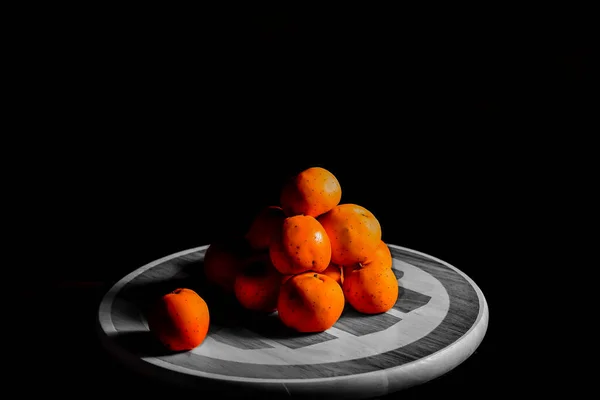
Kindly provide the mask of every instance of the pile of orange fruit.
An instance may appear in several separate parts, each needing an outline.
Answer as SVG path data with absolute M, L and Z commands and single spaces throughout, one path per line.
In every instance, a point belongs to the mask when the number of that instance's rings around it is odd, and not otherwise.
M 206 280 L 226 293 L 235 297 L 241 306 L 254 312 L 276 313 L 283 324 L 299 332 L 321 332 L 333 326 L 341 316 L 347 303 L 362 314 L 374 314 L 386 312 L 396 303 L 398 296 L 397 280 L 392 269 L 392 257 L 387 244 L 383 241 L 381 224 L 372 212 L 360 204 L 342 203 L 342 188 L 336 176 L 327 169 L 316 166 L 302 170 L 282 185 L 278 203 L 267 205 L 255 215 L 241 240 L 221 240 L 211 243 L 206 252 L 203 266 Z M 209 314 L 205 301 L 191 289 L 179 289 L 179 293 L 189 298 L 175 302 L 172 298 L 167 309 L 175 310 L 174 304 L 181 303 L 187 318 L 194 326 L 182 326 L 177 329 L 161 329 L 169 318 L 164 316 L 149 324 L 151 330 L 155 330 L 163 343 L 173 350 L 193 349 L 202 342 L 208 330 Z M 188 331 L 187 336 L 176 332 Z M 171 336 L 160 333 L 170 331 Z M 177 296 L 172 293 L 165 296 Z

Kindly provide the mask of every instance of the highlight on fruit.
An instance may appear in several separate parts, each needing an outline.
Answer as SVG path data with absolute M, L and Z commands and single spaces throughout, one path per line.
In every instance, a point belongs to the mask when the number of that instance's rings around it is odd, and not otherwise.
M 341 182 L 336 175 L 325 168 L 315 166 L 303 170 L 286 180 L 280 188 L 279 196 L 249 217 L 250 223 L 240 237 L 219 238 L 207 247 L 201 271 L 207 284 L 223 296 L 228 296 L 236 301 L 241 308 L 253 313 L 276 314 L 281 324 L 299 332 L 320 332 L 329 329 L 342 317 L 345 307 L 349 306 L 364 315 L 387 312 L 396 303 L 399 294 L 397 280 L 392 269 L 392 258 L 389 248 L 383 239 L 381 223 L 365 204 L 343 203 Z M 189 288 L 181 288 L 157 298 L 148 315 L 149 328 L 164 346 L 173 351 L 187 351 L 201 345 L 208 332 L 210 321 L 209 305 L 201 295 Z

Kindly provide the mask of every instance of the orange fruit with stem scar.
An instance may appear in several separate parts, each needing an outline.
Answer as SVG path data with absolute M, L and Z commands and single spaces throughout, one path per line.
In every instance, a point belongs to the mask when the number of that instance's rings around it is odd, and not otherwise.
M 336 281 L 327 275 L 311 272 L 306 272 L 291 277 L 281 286 L 277 306 L 279 317 L 283 324 L 299 332 L 322 332 L 332 327 L 339 320 L 345 305 L 345 301 L 342 289 Z
M 398 299 L 399 291 L 397 279 L 393 271 L 391 263 L 391 255 L 389 255 L 389 248 L 382 241 L 377 252 L 376 251 L 366 263 L 358 263 L 344 267 L 344 280 L 342 285 L 344 294 L 347 301 L 354 309 L 362 313 L 369 314 L 375 314 L 385 312 L 392 308 Z

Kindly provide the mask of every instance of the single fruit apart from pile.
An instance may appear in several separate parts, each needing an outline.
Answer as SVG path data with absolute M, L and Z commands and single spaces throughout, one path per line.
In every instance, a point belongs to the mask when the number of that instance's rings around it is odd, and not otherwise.
M 291 277 L 281 286 L 277 307 L 279 317 L 283 324 L 299 332 L 321 332 L 327 330 L 335 324 L 342 314 L 345 304 L 344 294 L 339 284 L 333 279 L 326 275 L 312 272 L 306 272 Z
M 252 252 L 247 243 L 243 238 L 220 238 L 209 245 L 205 254 L 203 266 L 205 275 L 208 282 L 218 287 L 227 293 L 233 293 L 234 289 L 235 280 L 238 274 L 246 263 Z
M 269 249 L 269 253 L 273 264 L 278 271 L 285 275 L 293 275 L 308 271 L 322 272 L 327 268 L 331 260 L 331 244 L 328 236 L 323 227 L 316 218 L 306 215 L 296 215 L 285 219 L 281 227 L 277 231 L 271 242 Z
M 282 274 L 278 272 L 272 264 L 267 254 L 247 264 L 237 276 L 235 281 L 234 290 L 235 295 L 240 304 L 245 308 L 250 310 L 262 312 L 272 312 L 276 310 L 280 286 L 281 286 L 283 278 Z
M 328 211 L 340 203 L 341 197 L 341 188 L 338 180 L 335 175 L 328 170 L 321 167 L 310 167 L 300 172 L 285 182 L 282 187 L 280 194 L 280 204 L 287 216 L 302 215 L 307 215 L 316 217 Z
M 173 351 L 185 351 L 193 349 L 202 343 L 207 335 L 210 319 L 208 307 L 205 301 L 194 290 L 186 288 L 179 288 L 160 297 L 150 308 L 147 318 L 149 329 L 165 347 Z
M 399 291 L 397 279 L 391 268 L 376 263 L 372 265 L 359 265 L 344 268 L 344 275 L 343 290 L 346 301 L 357 311 L 366 314 L 376 314 L 385 312 L 392 308 L 398 299 Z
M 371 212 L 361 205 L 353 204 L 344 204 L 338 205 L 326 213 L 317 218 L 325 230 L 331 243 L 331 261 L 338 265 L 350 265 L 367 261 L 374 254 L 381 240 L 382 234 L 381 226 L 377 218 Z
M 266 206 L 259 211 L 252 221 L 246 233 L 245 237 L 251 247 L 255 250 L 264 250 L 268 249 L 272 237 L 276 230 L 280 228 L 286 216 L 285 215 L 282 208 L 278 206 Z

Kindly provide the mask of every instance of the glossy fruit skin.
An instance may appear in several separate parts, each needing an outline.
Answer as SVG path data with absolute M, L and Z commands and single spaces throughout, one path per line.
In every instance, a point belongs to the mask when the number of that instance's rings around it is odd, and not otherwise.
M 147 318 L 149 329 L 165 347 L 172 351 L 187 351 L 199 346 L 204 340 L 208 332 L 210 321 L 210 316 L 207 304 L 194 290 L 187 288 L 179 288 L 160 297 L 153 305 L 148 314 Z
M 376 314 L 386 312 L 394 306 L 398 298 L 399 290 L 397 279 L 391 268 L 376 266 L 365 266 L 367 267 L 346 268 L 342 287 L 346 301 L 356 310 L 365 314 Z
M 363 206 L 355 204 L 348 203 L 338 205 L 326 213 L 318 217 L 318 220 L 326 231 L 330 240 L 332 249 L 331 261 L 338 265 L 350 265 L 367 261 L 373 255 L 381 241 L 382 235 L 381 225 L 375 215 Z
M 330 210 L 340 202 L 342 193 L 340 184 L 336 176 L 327 169 L 320 167 L 311 167 L 302 171 L 287 181 L 283 186 L 280 195 L 280 204 L 287 216 L 302 215 L 307 215 L 316 217 Z
M 345 303 L 344 295 L 341 287 L 335 280 L 326 275 L 312 272 L 305 272 L 289 278 L 281 287 L 278 302 L 278 309 L 279 317 L 283 324 L 299 332 L 322 332 L 333 326 L 341 316 Z
M 269 250 L 270 256 L 273 264 L 279 272 L 285 275 L 296 274 L 308 271 L 321 272 L 326 269 L 331 260 L 331 244 L 328 236 L 321 224 L 314 217 L 301 215 L 297 215 L 285 219 L 280 230 L 273 239 Z

